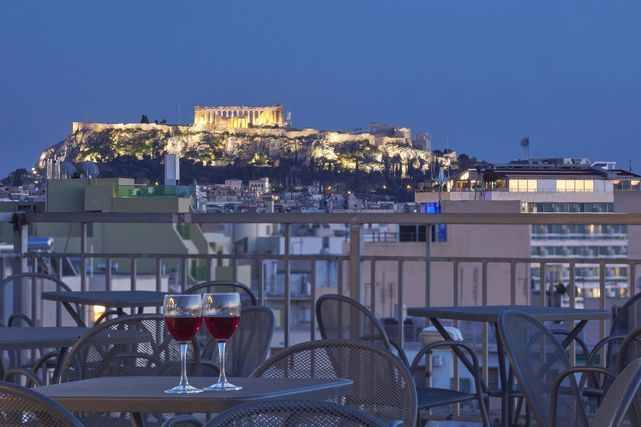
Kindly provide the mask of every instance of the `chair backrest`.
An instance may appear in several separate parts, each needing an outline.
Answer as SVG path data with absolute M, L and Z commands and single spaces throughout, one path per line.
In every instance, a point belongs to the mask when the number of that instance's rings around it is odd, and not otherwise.
M 610 332 L 610 336 L 626 336 L 635 329 L 641 327 L 641 293 L 638 293 L 628 300 L 617 312 L 613 320 Z M 614 369 L 617 363 L 619 353 L 621 345 L 621 341 L 615 341 L 609 342 L 606 348 L 606 361 L 605 366 Z
M 107 376 L 123 376 L 180 375 L 180 353 L 178 343 L 169 335 L 162 314 L 143 314 L 141 315 L 123 316 L 106 322 L 94 327 L 76 342 L 70 350 L 63 363 L 61 378 L 61 382 Z M 200 370 L 200 349 L 196 339 L 192 339 L 192 345 L 188 346 L 188 366 L 192 374 Z
M 641 358 L 641 328 L 637 328 L 628 334 L 625 339 L 621 344 L 618 352 L 617 365 L 616 363 L 617 369 L 620 373 L 627 367 Z M 634 425 L 641 425 L 641 393 L 638 393 L 632 401 L 628 414 Z
M 221 413 L 208 423 L 205 427 L 229 427 L 250 425 L 268 427 L 294 427 L 298 426 L 313 427 L 385 427 L 391 425 L 367 413 L 351 407 L 330 402 L 305 400 L 266 400 L 240 405 Z
M 323 339 L 350 339 L 364 341 L 380 346 L 391 351 L 392 347 L 388 336 L 379 320 L 365 307 L 355 300 L 339 295 L 328 294 L 319 297 L 316 303 L 316 315 L 320 332 Z
M 240 295 L 242 307 L 253 305 L 258 305 L 258 299 L 250 287 L 242 283 L 235 281 L 209 281 L 197 284 L 185 290 L 184 293 L 197 293 L 228 292 L 238 292 Z
M 275 320 L 272 310 L 264 306 L 250 306 L 242 308 L 238 328 L 226 343 L 225 356 L 226 375 L 236 377 L 248 377 L 259 365 L 265 361 L 270 350 Z M 218 350 L 216 341 L 210 338 L 203 352 L 203 357 L 210 357 L 214 363 L 218 363 Z
M 7 426 L 35 426 L 68 427 L 82 427 L 82 423 L 58 403 L 32 390 L 10 383 L 0 381 L 0 425 Z
M 0 299 L 5 300 L 12 294 L 21 292 L 21 310 L 10 313 L 3 313 L 3 306 L 0 305 L 0 318 L 7 319 L 7 326 L 43 326 L 76 325 L 76 323 L 60 302 L 42 300 L 41 292 L 72 291 L 69 287 L 57 277 L 39 273 L 20 273 L 6 277 L 0 283 Z M 74 303 L 75 312 L 81 312 L 78 305 Z
M 401 420 L 408 426 L 415 425 L 417 413 L 417 399 L 416 390 L 411 373 L 402 361 L 388 351 L 376 345 L 356 340 L 320 340 L 291 346 L 264 362 L 252 373 L 252 377 L 278 378 L 345 378 L 353 381 L 351 395 L 338 399 L 340 403 L 356 407 L 386 421 Z
M 617 312 L 611 327 L 610 335 L 626 335 L 633 330 L 641 326 L 641 293 L 638 293 L 628 300 Z
M 588 426 L 587 417 L 581 402 L 578 386 L 573 375 L 565 379 L 561 386 L 565 392 L 560 394 L 556 420 L 552 420 L 551 409 L 552 396 L 555 380 L 561 372 L 571 367 L 566 352 L 553 334 L 541 323 L 531 316 L 517 311 L 509 311 L 499 315 L 498 324 L 500 338 L 518 382 L 527 400 L 528 405 L 539 425 L 545 426 L 560 425 L 570 425 L 584 427 Z
M 629 363 L 618 375 L 608 390 L 592 420 L 591 425 L 597 427 L 617 427 L 621 425 L 627 413 L 632 425 L 636 426 L 641 425 L 639 422 L 639 389 L 641 385 L 641 359 L 637 358 Z M 632 407 L 636 405 L 636 409 Z

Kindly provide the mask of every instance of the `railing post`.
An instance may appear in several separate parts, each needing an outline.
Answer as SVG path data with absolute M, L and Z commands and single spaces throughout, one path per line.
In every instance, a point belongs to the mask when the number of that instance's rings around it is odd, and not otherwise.
M 81 291 L 87 291 L 87 281 L 86 266 L 87 258 L 86 260 L 87 242 L 87 223 L 83 221 L 80 225 L 80 254 L 81 252 L 80 261 L 80 279 Z
M 290 285 L 290 243 L 291 238 L 290 233 L 290 224 L 286 223 L 284 226 L 284 234 L 285 232 L 284 241 L 284 317 L 283 321 L 284 331 L 284 343 L 285 347 L 289 347 L 289 330 L 290 326 L 289 324 L 291 304 Z
M 13 214 L 13 247 L 14 256 L 12 268 L 12 274 L 19 274 L 28 271 L 28 260 L 25 256 L 28 248 L 28 226 L 23 215 L 17 214 Z M 22 308 L 22 296 L 21 287 L 15 287 L 14 285 L 13 304 L 12 313 L 19 313 L 23 312 Z
M 362 299 L 364 294 L 363 289 L 361 269 L 361 244 L 362 246 L 361 224 L 354 223 L 350 223 L 350 254 L 349 258 L 350 270 L 350 281 L 349 286 L 351 298 L 361 303 L 365 303 Z

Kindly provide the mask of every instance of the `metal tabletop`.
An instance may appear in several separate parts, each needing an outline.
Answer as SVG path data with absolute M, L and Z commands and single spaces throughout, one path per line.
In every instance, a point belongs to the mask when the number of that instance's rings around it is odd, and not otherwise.
M 97 305 L 114 308 L 145 307 L 154 307 L 162 305 L 165 293 L 153 291 L 58 291 L 56 292 L 46 292 L 42 293 L 42 298 L 48 300 L 86 305 Z
M 534 317 L 540 321 L 562 321 L 585 320 L 603 320 L 609 318 L 609 312 L 605 310 L 584 309 L 580 309 L 560 307 L 547 307 L 515 305 L 497 305 L 495 306 L 469 306 L 447 307 L 416 307 L 408 308 L 407 313 L 410 316 L 453 320 L 476 321 L 492 323 L 497 322 L 499 315 L 503 312 L 510 310 L 514 310 L 526 313 Z
M 18 350 L 40 348 L 51 348 L 70 347 L 85 333 L 90 330 L 89 328 L 79 327 L 4 327 L 0 329 L 0 348 Z
M 150 291 L 57 291 L 55 292 L 42 292 L 42 299 L 60 302 L 76 322 L 80 325 L 85 325 L 84 321 L 80 313 L 76 310 L 78 305 L 92 305 L 103 306 L 109 308 L 116 308 L 118 315 L 124 314 L 124 308 L 131 308 L 133 313 L 133 308 L 138 308 L 138 313 L 142 313 L 145 307 L 157 307 L 162 305 L 165 294 L 164 292 Z M 76 305 L 76 308 L 71 305 Z
M 193 394 L 166 394 L 164 390 L 174 387 L 180 378 L 172 376 L 148 376 L 146 377 L 103 377 L 38 387 L 39 392 L 55 400 L 70 411 L 123 412 L 137 413 L 142 412 L 175 412 L 218 413 L 242 403 L 263 399 L 277 398 L 281 399 L 298 398 L 321 400 L 331 399 L 351 394 L 352 381 L 347 379 L 301 379 L 289 378 L 279 379 L 257 378 L 230 378 L 230 382 L 243 387 L 243 390 L 218 392 L 210 391 Z M 217 380 L 212 377 L 189 377 L 189 383 L 197 387 L 207 387 Z

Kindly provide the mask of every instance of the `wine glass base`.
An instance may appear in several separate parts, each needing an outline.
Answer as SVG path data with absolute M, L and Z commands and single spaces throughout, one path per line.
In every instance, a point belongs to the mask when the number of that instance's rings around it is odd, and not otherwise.
M 209 391 L 233 391 L 242 390 L 242 386 L 237 386 L 228 382 L 219 382 L 205 388 L 204 390 Z
M 199 393 L 205 391 L 202 389 L 200 389 L 192 386 L 188 384 L 184 385 L 179 385 L 170 389 L 163 391 L 166 393 L 178 394 L 189 393 Z

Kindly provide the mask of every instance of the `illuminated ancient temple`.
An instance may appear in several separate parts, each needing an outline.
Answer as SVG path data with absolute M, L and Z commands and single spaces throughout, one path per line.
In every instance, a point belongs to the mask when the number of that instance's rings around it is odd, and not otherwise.
M 271 106 L 262 106 L 258 107 L 242 106 L 194 106 L 194 125 L 210 126 L 217 128 L 241 128 L 264 127 L 285 127 L 287 122 L 284 116 L 284 110 L 283 106 L 278 104 Z

